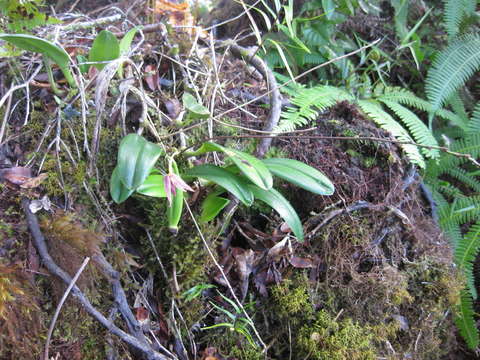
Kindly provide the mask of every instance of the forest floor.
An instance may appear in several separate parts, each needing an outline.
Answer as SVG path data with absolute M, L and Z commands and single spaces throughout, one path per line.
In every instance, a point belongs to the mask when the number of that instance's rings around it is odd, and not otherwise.
M 342 101 L 302 131 L 273 138 L 270 145 L 262 135 L 275 110 L 266 73 L 256 70 L 251 58 L 240 56 L 233 42 L 215 46 L 211 35 L 160 26 L 142 2 L 130 7 L 121 2 L 115 7 L 97 8 L 106 4 L 88 1 L 71 10 L 84 14 L 59 26 L 59 41 L 73 59 L 88 53 L 97 32 L 106 28 L 120 38 L 136 24 L 156 23 L 137 33 L 121 77 L 108 67 L 100 72 L 94 67 L 76 75 L 80 85 L 77 92 L 69 88 L 58 69 L 53 69 L 61 92 L 53 93 L 39 55 L 30 53 L 0 60 L 1 135 L 0 140 L 0 359 L 43 359 L 46 346 L 51 359 L 352 359 L 471 359 L 455 329 L 450 308 L 457 302 L 461 278 L 453 266 L 451 249 L 435 222 L 416 170 L 404 157 L 399 146 L 358 109 Z M 273 184 L 288 199 L 302 220 L 305 241 L 297 241 L 279 214 L 261 202 L 247 207 L 233 201 L 213 222 L 197 222 L 208 187 L 195 182 L 176 235 L 167 230 L 167 201 L 137 194 L 118 205 L 110 196 L 110 182 L 123 136 L 141 129 L 146 140 L 162 145 L 172 157 L 210 141 L 262 157 L 283 157 L 299 160 L 321 171 L 336 186 L 333 196 L 314 195 L 278 179 Z M 61 310 L 50 338 L 47 331 L 66 289 L 86 258 L 90 259 Z M 181 94 L 188 91 L 210 113 L 206 115 L 186 104 Z M 196 156 L 195 164 L 226 161 L 225 156 Z M 85 25 L 67 28 L 71 21 Z M 178 160 L 183 167 L 192 165 L 186 160 Z M 16 91 L 8 90 L 19 84 L 25 85 Z

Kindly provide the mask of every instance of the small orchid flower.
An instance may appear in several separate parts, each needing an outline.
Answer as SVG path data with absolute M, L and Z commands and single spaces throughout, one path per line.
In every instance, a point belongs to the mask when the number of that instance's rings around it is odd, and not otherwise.
M 189 191 L 193 192 L 194 190 L 179 176 L 172 172 L 170 172 L 164 176 L 164 185 L 165 191 L 169 205 L 170 207 L 172 204 L 172 197 L 176 195 L 177 188 L 181 191 Z

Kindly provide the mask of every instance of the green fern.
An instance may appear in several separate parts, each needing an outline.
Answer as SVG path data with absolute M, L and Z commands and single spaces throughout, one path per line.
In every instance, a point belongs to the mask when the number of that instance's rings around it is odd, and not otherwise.
M 409 130 L 416 142 L 426 146 L 438 147 L 438 144 L 432 133 L 427 127 L 422 120 L 419 119 L 417 115 L 399 103 L 384 99 L 380 96 L 379 100 L 383 102 L 387 107 L 391 109 L 406 126 Z M 421 151 L 426 157 L 433 158 L 439 158 L 439 150 L 437 149 L 422 148 Z
M 278 125 L 274 130 L 274 131 L 279 133 L 292 131 L 296 128 L 300 126 L 306 125 L 309 121 L 313 121 L 318 116 L 319 112 L 323 111 L 334 105 L 339 101 L 344 100 L 353 100 L 353 98 L 346 92 L 336 87 L 326 86 L 319 86 L 319 87 L 299 89 L 295 97 L 291 99 L 292 104 L 297 108 L 289 107 L 282 114 L 282 118 Z
M 418 97 L 411 92 L 402 88 L 395 87 L 391 88 L 386 88 L 384 93 L 381 97 L 383 99 L 393 101 L 425 112 L 432 113 L 433 111 L 433 106 L 427 101 Z M 454 125 L 460 127 L 464 126 L 464 123 L 460 117 L 456 114 L 448 110 L 443 109 L 439 109 L 436 113 L 437 116 L 446 120 L 450 122 Z
M 475 288 L 473 272 L 473 263 L 478 253 L 480 245 L 480 221 L 475 224 L 476 225 L 471 226 L 467 234 L 465 234 L 462 240 L 455 249 L 455 261 L 458 267 L 463 270 L 466 276 L 467 284 L 470 294 L 475 301 L 478 296 L 476 288 Z
M 398 140 L 404 142 L 414 142 L 406 130 L 388 113 L 384 110 L 379 103 L 371 100 L 360 100 L 358 103 L 359 107 L 374 121 L 382 128 L 392 133 L 393 136 Z M 401 144 L 402 149 L 404 150 L 406 155 L 412 163 L 417 165 L 422 168 L 425 168 L 425 162 L 416 145 L 408 144 Z
M 477 103 L 475 107 L 470 120 L 468 124 L 468 133 L 473 134 L 479 134 L 480 132 L 480 102 L 478 103 Z
M 464 290 L 461 293 L 460 299 L 460 303 L 457 310 L 455 318 L 455 322 L 460 331 L 460 333 L 466 341 L 468 346 L 472 349 L 476 349 L 479 345 L 480 341 L 479 338 L 479 333 L 474 320 L 474 314 L 473 303 L 471 298 L 468 292 Z
M 449 37 L 452 38 L 458 35 L 460 31 L 460 27 L 466 16 L 467 17 L 472 16 L 475 11 L 476 4 L 476 0 L 444 0 L 444 22 L 445 28 Z
M 467 34 L 451 41 L 450 45 L 439 53 L 428 73 L 426 85 L 426 92 L 432 107 L 433 113 L 436 113 L 443 105 L 471 76 L 476 71 L 480 68 L 480 36 L 472 34 Z

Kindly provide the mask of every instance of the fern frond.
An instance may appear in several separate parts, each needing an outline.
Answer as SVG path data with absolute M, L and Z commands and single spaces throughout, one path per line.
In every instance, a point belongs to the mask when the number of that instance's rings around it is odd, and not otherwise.
M 312 51 L 310 54 L 305 54 L 304 59 L 303 58 L 305 64 L 317 65 L 322 64 L 322 63 L 327 61 L 320 53 Z
M 325 40 L 331 36 L 326 31 L 323 25 L 319 26 L 315 26 L 315 23 L 311 26 L 306 27 L 303 31 L 303 37 L 306 45 L 310 47 L 310 48 L 314 47 L 318 47 L 329 43 Z
M 478 253 L 480 245 L 480 222 L 478 222 L 470 227 L 469 231 L 463 237 L 456 247 L 454 256 L 455 262 L 460 269 L 463 269 L 466 276 L 467 286 L 473 299 L 476 300 L 478 296 L 476 288 L 475 288 L 473 272 L 473 263 Z
M 468 116 L 463 99 L 461 97 L 458 91 L 457 91 L 448 99 L 448 103 L 451 107 L 454 113 L 458 115 L 464 123 L 464 127 L 466 128 L 468 121 Z
M 480 194 L 480 181 L 479 181 L 473 176 L 468 173 L 460 167 L 456 166 L 448 169 L 444 172 L 446 173 L 457 179 L 463 183 L 467 185 L 477 192 L 479 192 Z
M 423 145 L 432 146 L 436 147 L 438 144 L 432 133 L 423 122 L 423 121 L 419 119 L 417 115 L 405 107 L 396 102 L 391 101 L 380 98 L 380 100 L 398 116 L 402 122 L 406 125 L 416 142 Z M 433 158 L 438 158 L 440 154 L 438 149 L 434 149 L 422 148 L 421 151 L 426 157 Z
M 281 115 L 282 118 L 274 131 L 279 133 L 292 131 L 298 127 L 306 124 L 317 117 L 319 112 L 323 111 L 337 103 L 337 101 L 348 100 L 352 100 L 352 97 L 346 92 L 340 88 L 328 86 L 319 86 L 317 87 L 300 89 L 294 98 L 291 99 L 292 104 L 296 106 L 296 108 L 290 107 L 283 111 Z
M 480 342 L 479 338 L 479 334 L 474 318 L 474 313 L 473 302 L 469 294 L 466 290 L 462 290 L 460 296 L 460 303 L 457 310 L 455 318 L 455 322 L 462 336 L 466 341 L 469 348 L 473 350 L 477 348 Z
M 465 224 L 476 221 L 480 218 L 480 196 L 470 196 L 466 197 L 457 198 L 455 202 L 451 205 L 447 220 L 455 223 L 460 225 Z
M 471 0 L 444 0 L 444 21 L 445 29 L 450 39 L 458 35 L 460 28 L 462 22 L 466 16 L 471 16 L 475 9 L 476 2 Z
M 476 134 L 480 133 L 480 102 L 475 105 L 474 110 L 468 124 L 468 130 L 467 130 L 469 134 Z
M 433 109 L 433 113 L 440 109 L 447 99 L 470 78 L 474 72 L 478 70 L 480 66 L 480 37 L 473 34 L 469 34 L 453 39 L 448 47 L 439 53 L 428 73 L 426 84 L 426 92 Z
M 382 99 L 393 101 L 429 113 L 433 112 L 433 106 L 427 101 L 418 97 L 413 93 L 405 89 L 401 88 L 393 87 L 395 88 L 387 88 L 382 96 L 381 95 Z M 450 122 L 454 125 L 461 127 L 465 124 L 459 116 L 452 112 L 444 109 L 439 109 L 436 114 L 437 116 Z
M 359 107 L 373 120 L 382 128 L 390 132 L 397 140 L 405 142 L 413 142 L 413 140 L 405 129 L 376 102 L 368 100 L 360 100 L 358 103 Z M 422 168 L 425 168 L 425 162 L 417 147 L 411 144 L 400 144 L 401 148 L 404 150 L 407 157 L 411 162 Z

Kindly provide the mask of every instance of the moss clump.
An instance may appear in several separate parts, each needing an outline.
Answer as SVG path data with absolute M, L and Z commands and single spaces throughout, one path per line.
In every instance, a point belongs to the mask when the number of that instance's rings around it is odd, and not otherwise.
M 254 348 L 251 346 L 241 346 L 243 347 L 234 346 L 231 350 L 229 356 L 230 357 L 235 359 L 244 360 L 263 360 L 265 357 L 262 353 L 258 348 Z
M 288 318 L 291 323 L 300 322 L 306 319 L 313 313 L 313 309 L 308 290 L 308 284 L 305 278 L 300 276 L 290 280 L 285 280 L 281 283 L 273 287 L 272 292 L 272 296 L 274 303 L 274 312 L 281 318 Z
M 353 321 L 349 318 L 339 321 L 323 309 L 316 314 L 316 318 L 313 324 L 303 326 L 300 330 L 297 340 L 298 352 L 303 355 L 298 358 L 309 357 L 316 360 L 342 360 L 346 359 L 357 360 L 372 360 L 376 359 L 376 353 L 372 341 L 374 334 L 371 328 L 367 327 L 363 327 Z

